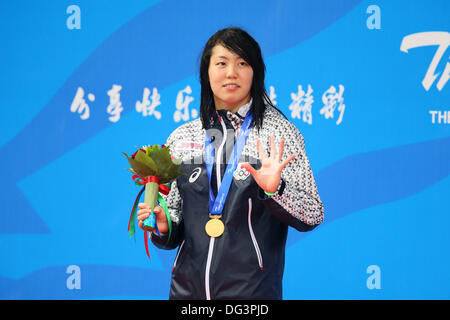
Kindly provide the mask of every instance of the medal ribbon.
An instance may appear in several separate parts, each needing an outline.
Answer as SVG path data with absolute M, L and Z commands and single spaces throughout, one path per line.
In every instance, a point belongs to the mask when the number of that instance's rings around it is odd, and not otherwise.
M 227 166 L 221 185 L 217 193 L 217 197 L 214 196 L 211 186 L 211 179 L 213 168 L 215 153 L 212 141 L 207 132 L 206 131 L 205 151 L 206 165 L 209 181 L 209 208 L 211 216 L 218 216 L 222 214 L 223 209 L 232 181 L 233 173 L 236 169 L 239 159 L 251 130 L 250 125 L 253 118 L 252 112 L 250 110 L 246 116 L 240 132 L 234 145 L 231 157 L 231 161 Z

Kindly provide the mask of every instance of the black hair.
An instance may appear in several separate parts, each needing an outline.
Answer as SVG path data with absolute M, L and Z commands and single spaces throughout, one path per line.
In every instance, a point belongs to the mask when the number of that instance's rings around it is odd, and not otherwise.
M 208 71 L 213 48 L 217 45 L 221 45 L 235 53 L 247 62 L 253 68 L 253 78 L 249 96 L 253 99 L 251 109 L 253 112 L 253 117 L 252 126 L 256 126 L 258 130 L 262 127 L 264 113 L 267 105 L 274 107 L 277 110 L 285 117 L 283 113 L 273 105 L 266 91 L 264 82 L 266 69 L 259 44 L 245 31 L 240 28 L 233 27 L 220 30 L 210 37 L 203 50 L 200 63 L 200 77 L 201 91 L 200 114 L 201 120 L 204 128 L 207 128 L 212 114 L 215 110 L 214 97 L 210 84 Z

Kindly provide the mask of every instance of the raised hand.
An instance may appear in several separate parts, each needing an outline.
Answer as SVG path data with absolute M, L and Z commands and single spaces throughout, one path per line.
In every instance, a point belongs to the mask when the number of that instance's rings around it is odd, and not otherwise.
M 259 139 L 257 139 L 257 147 L 262 164 L 259 170 L 254 169 L 249 163 L 243 163 L 242 167 L 248 170 L 255 180 L 258 185 L 265 191 L 269 193 L 275 193 L 279 185 L 281 177 L 281 173 L 284 167 L 296 156 L 290 155 L 287 159 L 280 163 L 283 153 L 285 139 L 281 140 L 279 148 L 277 153 L 276 146 L 274 142 L 274 137 L 270 135 L 270 157 L 267 156 L 264 150 L 261 146 Z

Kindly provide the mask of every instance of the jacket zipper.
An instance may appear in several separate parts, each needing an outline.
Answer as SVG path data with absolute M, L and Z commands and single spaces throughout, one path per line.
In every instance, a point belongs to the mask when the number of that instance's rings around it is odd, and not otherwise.
M 251 220 L 252 208 L 252 201 L 250 197 L 248 200 L 249 205 L 248 218 L 248 222 L 249 230 L 251 237 L 256 253 L 258 261 L 259 266 L 262 271 L 263 269 L 263 264 L 262 255 L 260 249 L 253 231 Z
M 177 262 L 178 259 L 182 249 L 185 242 L 185 240 L 183 240 L 183 242 L 181 244 L 177 254 L 173 265 L 172 272 L 173 272 L 176 266 Z
M 227 131 L 226 126 L 221 117 L 219 117 L 220 122 L 222 126 L 223 132 L 223 139 L 217 153 L 216 170 L 217 190 L 221 189 L 220 188 L 221 182 L 221 177 L 220 162 L 222 159 L 222 154 L 223 148 L 227 138 Z M 211 300 L 210 291 L 210 270 L 212 257 L 214 246 L 215 238 L 210 236 L 210 242 L 208 252 L 206 268 L 205 273 L 205 291 L 207 300 Z

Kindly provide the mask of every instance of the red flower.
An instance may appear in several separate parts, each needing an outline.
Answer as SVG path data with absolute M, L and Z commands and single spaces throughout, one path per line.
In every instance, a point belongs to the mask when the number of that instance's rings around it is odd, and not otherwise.
M 144 151 L 142 152 L 146 153 L 146 150 L 142 149 L 137 150 L 133 155 L 131 155 L 132 160 L 133 159 L 134 159 L 136 155 L 139 150 Z

